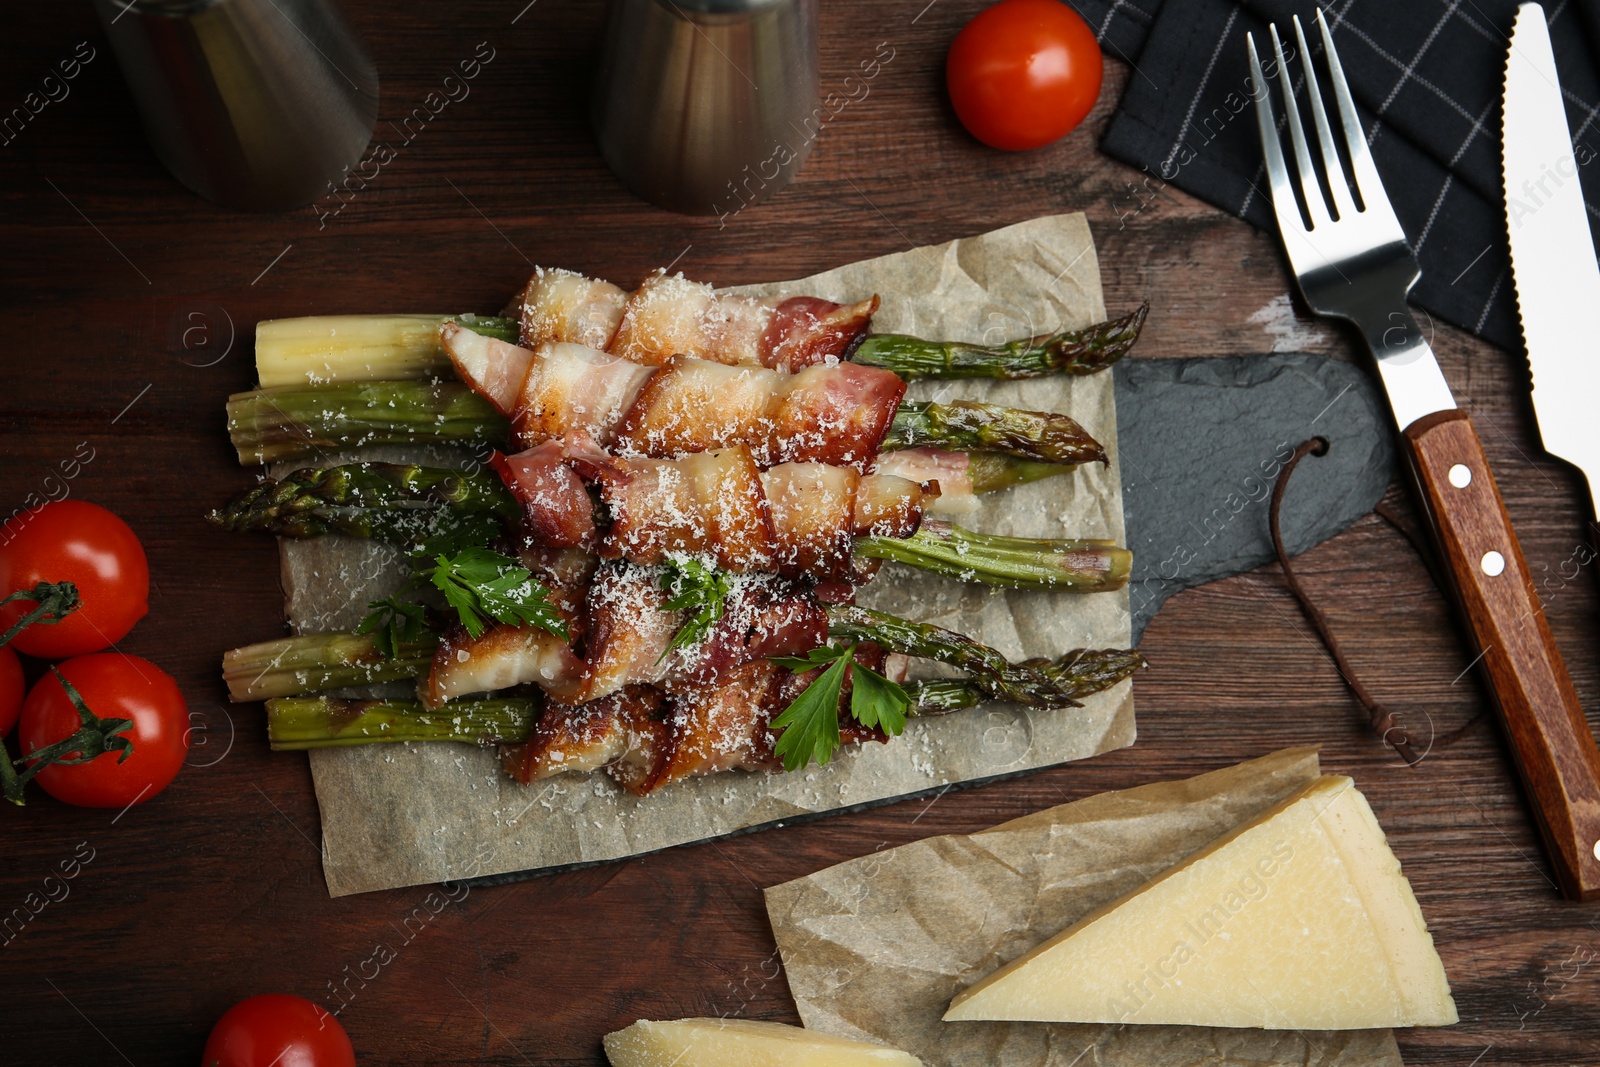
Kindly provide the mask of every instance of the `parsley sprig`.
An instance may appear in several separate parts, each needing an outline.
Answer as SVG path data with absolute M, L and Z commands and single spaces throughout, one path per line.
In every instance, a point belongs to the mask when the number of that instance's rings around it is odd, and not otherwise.
M 723 616 L 725 602 L 731 592 L 731 583 L 726 573 L 695 559 L 667 560 L 661 575 L 661 588 L 671 597 L 663 604 L 663 610 L 691 612 L 676 632 L 660 658 L 664 658 L 674 651 L 705 640 L 711 629 Z
M 426 624 L 426 609 L 422 604 L 393 596 L 369 602 L 370 613 L 362 619 L 356 630 L 360 634 L 374 634 L 374 645 L 386 659 L 395 659 L 399 654 L 399 646 L 420 640 Z
M 549 590 L 515 560 L 486 548 L 469 547 L 452 556 L 437 555 L 433 566 L 419 569 L 416 576 L 429 580 L 443 595 L 471 636 L 479 638 L 492 621 L 519 626 L 532 625 L 565 639 L 569 636 L 566 625 L 548 598 Z
M 532 573 L 512 558 L 486 548 L 469 546 L 452 555 L 436 554 L 431 565 L 421 565 L 412 573 L 413 584 L 430 583 L 441 592 L 473 639 L 482 635 L 493 621 L 516 626 L 534 626 L 567 640 L 568 629 L 549 597 L 549 589 L 533 577 Z M 395 658 L 400 644 L 419 640 L 426 621 L 424 606 L 396 596 L 370 602 L 370 612 L 357 627 L 357 633 L 373 633 L 375 646 L 388 658 Z
M 821 765 L 829 762 L 840 743 L 839 708 L 846 673 L 851 678 L 850 715 L 864 726 L 881 728 L 890 737 L 902 734 L 912 702 L 905 688 L 854 661 L 855 642 L 844 645 L 817 647 L 802 657 L 774 657 L 772 661 L 792 671 L 801 672 L 827 667 L 770 725 L 783 730 L 774 748 L 788 772 L 801 769 L 814 760 Z

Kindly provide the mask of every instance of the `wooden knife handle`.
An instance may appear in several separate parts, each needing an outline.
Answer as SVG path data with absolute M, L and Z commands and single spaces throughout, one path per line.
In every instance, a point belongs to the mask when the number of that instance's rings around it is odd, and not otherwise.
M 1403 430 L 1408 456 L 1483 667 L 1562 894 L 1573 900 L 1600 899 L 1600 752 L 1554 641 L 1521 550 L 1475 429 L 1465 411 L 1449 410 L 1426 416 Z

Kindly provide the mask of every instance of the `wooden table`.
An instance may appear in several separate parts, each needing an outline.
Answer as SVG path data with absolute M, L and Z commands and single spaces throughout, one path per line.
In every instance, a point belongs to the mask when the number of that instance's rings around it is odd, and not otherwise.
M 1288 307 L 1288 280 L 1273 238 L 1169 188 L 1133 214 L 1138 173 L 1099 154 L 1096 143 L 1128 75 L 1114 62 L 1094 118 L 1057 146 L 1013 156 L 983 149 L 957 127 L 940 88 L 944 46 L 981 2 L 824 4 L 822 83 L 831 92 L 883 41 L 894 55 L 868 92 L 831 119 L 794 186 L 726 223 L 662 213 L 629 197 L 596 154 L 583 117 L 600 4 L 470 3 L 418 18 L 399 4 L 346 3 L 383 71 L 383 117 L 406 114 L 484 40 L 495 52 L 464 100 L 449 104 L 338 216 L 233 214 L 178 187 L 149 152 L 105 38 L 83 5 L 26 5 L 10 11 L 1 105 L 12 107 L 84 39 L 97 58 L 1 152 L 6 332 L 0 512 L 53 489 L 56 467 L 84 442 L 94 450 L 69 492 L 120 512 L 144 538 L 154 576 L 150 615 L 121 646 L 158 662 L 180 681 L 197 721 L 190 768 L 158 799 L 123 813 L 65 808 L 44 795 L 6 812 L 0 913 L 18 907 L 75 850 L 94 858 L 0 953 L 0 1046 L 12 1063 L 193 1064 L 212 1022 L 238 998 L 283 990 L 322 1000 L 383 941 L 399 956 L 356 991 L 342 1018 L 364 1063 L 597 1064 L 600 1035 L 637 1019 L 725 1013 L 797 1022 L 774 952 L 759 888 L 923 835 L 968 831 L 1098 791 L 1197 773 L 1288 745 L 1321 741 L 1326 767 L 1353 775 L 1370 798 L 1428 916 L 1463 1018 L 1457 1027 L 1399 1034 L 1410 1064 L 1600 1064 L 1600 910 L 1558 900 L 1494 725 L 1487 719 L 1410 771 L 1364 732 L 1362 717 L 1273 567 L 1183 594 L 1168 604 L 1141 646 L 1154 665 L 1136 683 L 1141 739 L 1132 749 L 1006 782 L 471 893 L 406 942 L 398 931 L 425 887 L 329 900 L 319 862 L 317 809 L 304 756 L 268 753 L 257 706 L 229 707 L 217 669 L 221 650 L 282 633 L 275 545 L 209 531 L 200 513 L 247 483 L 222 434 L 223 398 L 252 384 L 251 329 L 259 318 L 312 313 L 497 307 L 539 262 L 630 281 L 665 263 L 723 285 L 788 277 L 1063 210 L 1084 210 L 1095 231 L 1109 309 L 1153 304 L 1139 359 L 1296 350 L 1352 355 L 1351 341 Z M 1449 730 L 1484 712 L 1484 697 L 1451 614 L 1402 538 L 1371 516 L 1303 557 L 1303 570 L 1370 685 L 1409 722 Z M 1600 628 L 1593 566 L 1568 579 L 1585 533 L 1580 481 L 1537 449 L 1522 360 L 1439 324 L 1433 343 L 1453 388 L 1478 421 L 1581 697 L 1600 708 Z

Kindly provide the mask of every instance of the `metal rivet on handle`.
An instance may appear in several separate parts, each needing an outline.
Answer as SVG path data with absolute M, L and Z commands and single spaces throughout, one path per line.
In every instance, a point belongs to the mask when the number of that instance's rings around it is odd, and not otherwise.
M 1487 575 L 1492 577 L 1500 575 L 1505 570 L 1505 558 L 1500 552 L 1490 550 L 1482 558 L 1480 564 L 1482 571 Z
M 1465 464 L 1455 464 L 1448 470 L 1448 480 L 1452 486 L 1459 489 L 1467 487 L 1472 482 L 1472 472 Z

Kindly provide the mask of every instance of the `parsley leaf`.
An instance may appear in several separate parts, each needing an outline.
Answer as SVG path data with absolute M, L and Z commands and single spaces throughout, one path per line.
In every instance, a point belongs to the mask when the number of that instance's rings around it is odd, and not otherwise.
M 469 547 L 452 556 L 437 555 L 433 566 L 417 572 L 442 592 L 472 638 L 480 637 L 491 621 L 514 625 L 533 625 L 566 640 L 568 631 L 556 608 L 547 601 L 549 590 L 515 560 L 486 548 Z
M 880 674 L 858 664 L 852 664 L 851 715 L 865 727 L 878 727 L 891 736 L 898 736 L 903 732 L 906 722 L 906 713 L 911 704 L 911 698 L 903 687 Z
M 770 725 L 783 730 L 775 745 L 775 752 L 782 760 L 786 771 L 796 771 L 806 766 L 814 759 L 820 764 L 827 764 L 840 743 L 838 708 L 845 673 L 852 662 L 847 655 L 840 655 L 823 674 L 812 682 Z
M 660 658 L 664 658 L 674 650 L 703 641 L 711 629 L 722 618 L 725 602 L 731 591 L 731 583 L 725 573 L 698 560 L 667 560 L 661 578 L 661 587 L 671 597 L 663 606 L 663 610 L 692 612 L 674 635 Z
M 368 606 L 371 612 L 362 619 L 356 630 L 360 634 L 375 634 L 374 644 L 386 659 L 395 659 L 399 653 L 399 645 L 420 641 L 425 624 L 425 609 L 422 604 L 394 597 L 371 601 Z
M 795 672 L 805 672 L 828 664 L 827 670 L 810 684 L 770 726 L 784 729 L 775 746 L 787 772 L 801 769 L 815 759 L 818 764 L 827 764 L 840 743 L 839 707 L 846 670 L 851 678 L 850 715 L 866 727 L 877 727 L 893 737 L 903 732 L 912 700 L 904 688 L 854 661 L 855 643 L 838 647 L 826 646 L 811 650 L 802 657 L 773 657 L 773 662 Z

